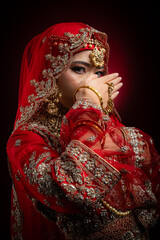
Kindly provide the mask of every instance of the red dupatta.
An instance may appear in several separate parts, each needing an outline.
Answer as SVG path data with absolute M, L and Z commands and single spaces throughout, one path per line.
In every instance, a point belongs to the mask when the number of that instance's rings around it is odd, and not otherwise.
M 27 46 L 24 53 L 21 72 L 19 98 L 19 104 L 15 124 L 15 128 L 8 142 L 7 149 L 13 183 L 12 202 L 12 231 L 13 239 L 34 239 L 37 235 L 39 239 L 91 239 L 125 239 L 126 232 L 133 239 L 138 239 L 145 234 L 158 216 L 160 196 L 159 192 L 160 180 L 160 172 L 159 157 L 154 147 L 153 141 L 150 136 L 135 128 L 126 127 L 113 115 L 105 115 L 100 107 L 94 104 L 88 99 L 79 99 L 63 117 L 60 138 L 55 135 L 55 129 L 51 130 L 44 122 L 48 124 L 43 103 L 49 97 L 54 94 L 57 79 L 68 69 L 74 53 L 88 48 L 87 44 L 90 38 L 95 38 L 102 43 L 106 51 L 104 67 L 107 71 L 109 48 L 107 41 L 107 35 L 81 23 L 65 23 L 54 25 L 33 39 Z M 139 224 L 143 226 L 141 231 Z

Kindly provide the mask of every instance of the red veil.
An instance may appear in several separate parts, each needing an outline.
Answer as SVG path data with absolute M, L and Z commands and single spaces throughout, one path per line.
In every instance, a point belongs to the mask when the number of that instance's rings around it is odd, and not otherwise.
M 101 42 L 106 50 L 105 59 L 105 69 L 107 69 L 107 66 L 109 54 L 109 46 L 107 42 L 107 35 L 92 28 L 85 24 L 81 23 L 60 23 L 52 26 L 42 33 L 32 39 L 26 47 L 23 57 L 22 62 L 20 79 L 19 92 L 18 110 L 16 118 L 15 125 L 17 126 L 25 121 L 32 116 L 37 109 L 40 102 L 46 98 L 53 93 L 53 87 L 55 84 L 55 80 L 59 77 L 66 71 L 70 64 L 72 59 L 73 54 L 81 49 L 87 49 L 87 47 L 84 48 L 89 39 L 93 36 Z M 34 80 L 36 81 L 34 84 Z
M 11 175 L 13 183 L 11 220 L 13 239 L 98 239 L 142 239 L 142 234 L 147 240 L 147 231 L 159 216 L 160 186 L 160 168 L 159 157 L 151 137 L 140 130 L 133 127 L 125 127 L 111 112 L 110 116 L 104 114 L 101 108 L 87 99 L 79 99 L 68 112 L 57 117 L 62 119 L 60 137 L 55 134 L 56 130 L 48 127 L 49 121 L 48 115 L 45 115 L 45 101 L 51 96 L 55 94 L 56 80 L 69 68 L 73 54 L 81 50 L 89 48 L 88 43 L 90 38 L 98 40 L 106 50 L 104 67 L 107 72 L 109 49 L 106 34 L 98 31 L 85 24 L 79 23 L 61 23 L 53 26 L 34 38 L 26 47 L 23 58 L 20 79 L 19 102 L 14 130 L 7 144 L 7 150 Z

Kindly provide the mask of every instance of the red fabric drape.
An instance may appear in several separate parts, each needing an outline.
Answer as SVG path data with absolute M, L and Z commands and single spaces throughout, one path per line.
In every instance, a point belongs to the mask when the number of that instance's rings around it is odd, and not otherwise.
M 127 235 L 135 239 L 147 239 L 147 231 L 157 218 L 159 213 L 160 191 L 160 165 L 158 153 L 155 149 L 152 138 L 140 130 L 132 127 L 125 127 L 113 114 L 109 116 L 104 114 L 101 108 L 87 99 L 79 99 L 63 117 L 60 138 L 59 138 L 37 119 L 33 121 L 33 116 L 44 107 L 43 103 L 47 97 L 51 95 L 57 78 L 69 67 L 73 54 L 83 47 L 85 43 L 92 35 L 102 42 L 107 51 L 105 59 L 105 67 L 107 67 L 109 49 L 106 35 L 93 29 L 85 24 L 77 23 L 66 23 L 53 26 L 33 39 L 25 49 L 22 65 L 19 96 L 19 104 L 15 124 L 15 128 L 7 144 L 7 149 L 10 171 L 13 183 L 11 221 L 13 239 L 91 239 L 124 239 Z

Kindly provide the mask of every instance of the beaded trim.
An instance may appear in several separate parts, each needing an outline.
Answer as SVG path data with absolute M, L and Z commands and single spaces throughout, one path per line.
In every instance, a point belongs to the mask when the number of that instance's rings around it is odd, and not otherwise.
M 105 201 L 102 199 L 101 201 L 105 207 L 106 207 L 117 215 L 120 216 L 125 216 L 130 214 L 132 212 L 130 210 L 126 211 L 123 212 L 123 211 L 118 210 L 110 205 Z

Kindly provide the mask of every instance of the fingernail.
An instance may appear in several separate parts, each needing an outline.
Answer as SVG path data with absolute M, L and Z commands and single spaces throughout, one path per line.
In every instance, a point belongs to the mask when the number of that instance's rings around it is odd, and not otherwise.
M 119 76 L 119 73 L 115 73 L 115 76 Z

